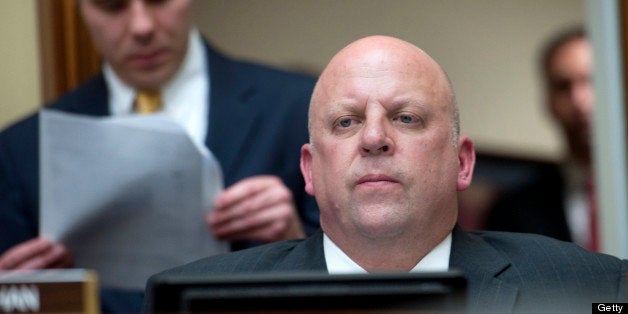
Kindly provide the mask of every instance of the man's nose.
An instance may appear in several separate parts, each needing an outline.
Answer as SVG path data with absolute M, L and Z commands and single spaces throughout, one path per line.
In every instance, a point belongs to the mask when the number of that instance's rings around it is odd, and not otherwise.
M 144 0 L 133 0 L 130 6 L 129 25 L 130 31 L 133 36 L 137 39 L 143 42 L 148 42 L 152 38 L 155 26 L 155 22 L 153 14 L 150 7 L 146 4 Z
M 390 124 L 384 119 L 380 120 L 372 121 L 367 121 L 364 126 L 361 133 L 361 144 L 360 151 L 363 156 L 376 155 L 391 155 L 394 151 L 394 142 L 391 136 L 392 132 Z

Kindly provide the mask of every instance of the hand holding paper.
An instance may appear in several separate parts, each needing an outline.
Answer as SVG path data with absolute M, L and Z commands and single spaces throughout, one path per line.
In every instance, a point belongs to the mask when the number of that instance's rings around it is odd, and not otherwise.
M 251 241 L 270 242 L 288 239 L 303 238 L 305 235 L 290 191 L 283 183 L 279 177 L 267 175 L 261 175 L 244 179 L 228 188 L 217 197 L 214 210 L 208 213 L 207 220 L 213 235 L 220 239 L 231 241 Z

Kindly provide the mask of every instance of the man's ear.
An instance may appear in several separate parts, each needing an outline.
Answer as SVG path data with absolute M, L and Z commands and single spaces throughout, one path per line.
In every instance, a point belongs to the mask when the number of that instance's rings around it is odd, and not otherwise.
M 314 185 L 312 179 L 312 172 L 311 167 L 312 163 L 311 144 L 304 144 L 301 149 L 300 167 L 305 183 L 305 191 L 310 195 L 314 196 L 315 194 L 314 189 Z
M 458 147 L 458 151 L 459 167 L 457 185 L 457 190 L 460 191 L 464 190 L 469 187 L 472 181 L 473 172 L 475 164 L 475 153 L 473 143 L 470 138 L 465 136 L 461 136 L 459 140 Z

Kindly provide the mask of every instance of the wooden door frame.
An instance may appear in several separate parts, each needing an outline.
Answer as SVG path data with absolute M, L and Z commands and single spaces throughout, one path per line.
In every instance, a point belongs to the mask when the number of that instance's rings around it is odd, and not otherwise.
M 80 16 L 77 5 L 75 0 L 46 0 L 37 2 L 37 14 L 39 18 L 39 34 L 41 69 L 42 98 L 45 103 L 49 103 L 77 86 L 100 71 L 100 58 L 92 43 L 90 36 Z

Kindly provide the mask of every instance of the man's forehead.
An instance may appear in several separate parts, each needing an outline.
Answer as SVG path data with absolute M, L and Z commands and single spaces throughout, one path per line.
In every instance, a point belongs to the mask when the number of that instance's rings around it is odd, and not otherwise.
M 414 89 L 415 92 L 429 94 L 435 98 L 447 97 L 451 92 L 449 83 L 443 70 L 429 55 L 419 48 L 409 43 L 399 39 L 383 36 L 372 36 L 357 41 L 344 48 L 334 56 L 321 75 L 313 96 L 313 103 L 323 99 L 353 92 L 350 88 L 360 88 L 360 83 L 364 83 L 369 88 L 387 88 L 392 91 L 403 85 L 402 89 Z M 374 83 L 369 86 L 369 82 Z
M 375 78 L 389 75 L 404 75 L 418 80 L 423 79 L 431 80 L 444 78 L 444 73 L 438 64 L 425 52 L 412 44 L 393 38 L 375 36 L 374 38 L 369 38 L 352 43 L 335 55 L 321 75 L 321 80 L 334 79 L 342 80 L 347 77 L 360 76 L 364 78 Z
M 353 47 L 339 53 L 329 64 L 327 70 L 338 75 L 338 73 L 356 72 L 363 73 L 395 70 L 396 71 L 409 72 L 419 69 L 428 69 L 431 58 L 417 49 L 409 50 L 397 50 L 390 46 L 376 46 L 369 49 L 357 49 L 361 47 Z
M 445 76 L 434 68 L 430 68 L 420 64 L 399 62 L 391 63 L 358 63 L 353 66 L 342 67 L 326 72 L 319 82 L 320 96 L 355 96 L 361 94 L 378 95 L 389 97 L 399 94 L 428 94 L 436 96 L 440 93 L 447 92 L 448 86 Z

